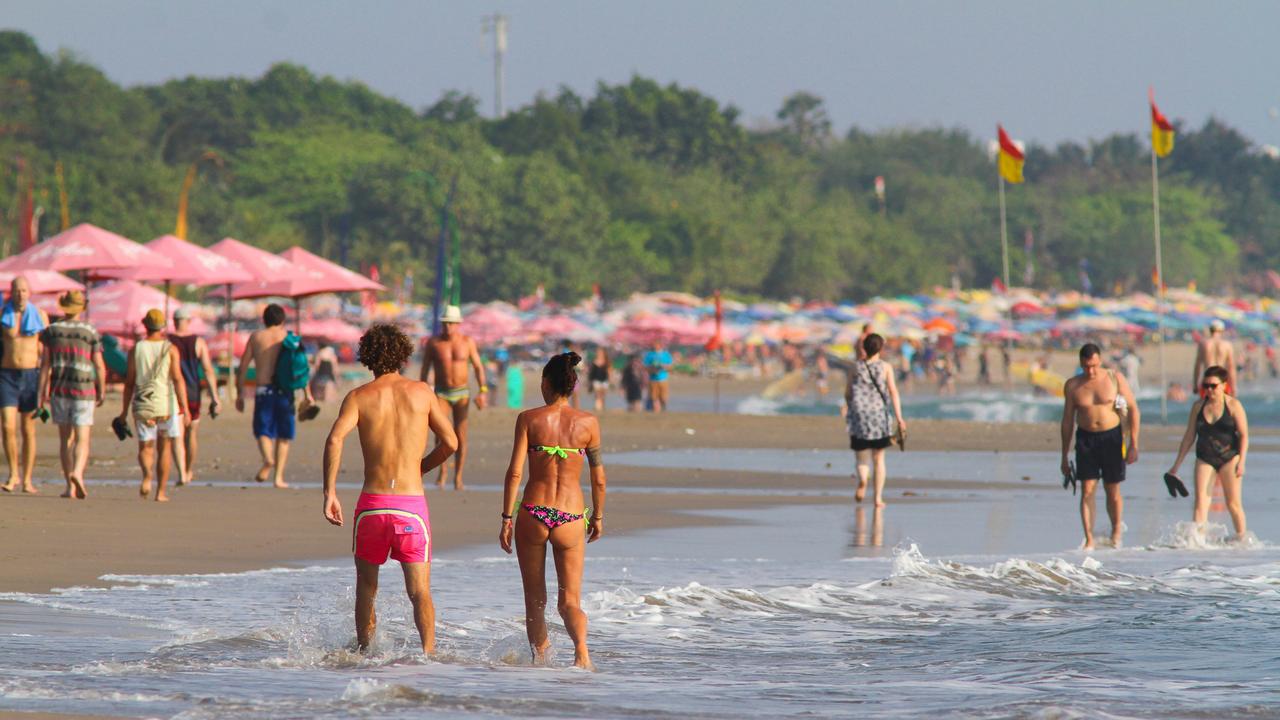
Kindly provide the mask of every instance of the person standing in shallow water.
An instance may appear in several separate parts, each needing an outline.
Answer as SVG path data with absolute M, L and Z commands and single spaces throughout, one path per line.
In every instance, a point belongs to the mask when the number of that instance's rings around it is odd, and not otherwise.
M 1229 371 L 1221 366 L 1210 366 L 1205 370 L 1201 386 L 1204 398 L 1194 403 L 1178 453 L 1168 473 L 1176 475 L 1194 440 L 1196 457 L 1194 471 L 1195 500 L 1193 520 L 1199 533 L 1203 534 L 1208 517 L 1213 482 L 1216 478 L 1222 486 L 1227 508 L 1232 518 L 1237 540 L 1243 540 L 1247 531 L 1245 514 L 1242 503 L 1242 485 L 1249 442 L 1248 420 L 1244 407 L 1239 400 L 1226 394 Z
M 1081 374 L 1067 380 L 1064 386 L 1064 407 L 1061 424 L 1061 471 L 1064 476 L 1072 476 L 1068 454 L 1075 427 L 1075 479 L 1081 482 L 1080 511 L 1084 534 L 1083 549 L 1093 549 L 1094 500 L 1097 482 L 1102 479 L 1107 499 L 1107 510 L 1112 526 L 1111 541 L 1114 548 L 1121 545 L 1123 505 L 1120 484 L 1125 479 L 1126 465 L 1137 462 L 1140 425 L 1139 409 L 1124 375 L 1102 368 L 1100 347 L 1088 342 L 1079 351 Z M 1130 437 L 1126 453 L 1122 428 L 1126 416 L 1129 424 Z
M 894 433 L 889 418 L 890 409 L 899 428 L 905 433 L 906 424 L 902 415 L 900 399 L 892 367 L 879 356 L 885 342 L 880 335 L 871 332 L 861 343 L 863 359 L 857 359 L 848 370 L 848 383 L 845 390 L 847 428 L 850 436 L 850 447 L 855 452 L 858 484 L 855 496 L 856 502 L 863 502 L 874 464 L 874 502 L 877 507 L 884 507 L 883 492 L 887 474 L 884 453 L 891 443 Z
M 370 647 L 376 627 L 374 601 L 378 587 L 379 568 L 389 557 L 400 562 L 424 653 L 434 652 L 434 608 L 430 594 L 431 533 L 428 510 L 423 490 L 422 476 L 444 463 L 457 447 L 457 439 L 444 409 L 429 386 L 403 377 L 400 372 L 414 352 L 413 343 L 396 326 L 381 324 L 368 329 L 359 342 L 359 361 L 374 373 L 375 379 L 347 393 L 326 441 L 323 459 L 323 514 L 329 523 L 340 527 L 345 522 L 336 487 L 345 437 L 358 429 L 363 459 L 364 484 L 354 512 L 353 548 L 357 577 L 355 619 L 358 646 L 363 652 Z M 429 429 L 438 440 L 431 453 L 424 458 Z
M 605 472 L 600 453 L 601 438 L 598 420 L 592 414 L 570 407 L 568 401 L 577 383 L 576 367 L 581 359 L 576 353 L 556 355 L 543 368 L 541 388 L 545 406 L 520 413 L 516 421 L 514 446 L 506 476 L 499 537 L 500 547 L 510 555 L 514 547 L 520 565 L 525 601 L 527 635 L 535 663 L 544 663 L 550 644 L 545 617 L 547 597 L 545 574 L 547 544 L 551 544 L 558 581 L 558 610 L 575 647 L 575 667 L 592 669 L 587 643 L 587 618 L 580 606 L 581 586 L 585 544 L 602 538 L 606 485 Z M 592 508 L 585 508 L 579 479 L 584 461 L 590 466 Z M 529 464 L 529 478 L 517 509 L 516 499 L 526 458 Z

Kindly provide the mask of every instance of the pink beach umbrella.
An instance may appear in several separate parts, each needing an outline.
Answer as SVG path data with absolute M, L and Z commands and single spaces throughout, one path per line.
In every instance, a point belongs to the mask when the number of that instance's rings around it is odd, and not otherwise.
M 236 262 L 253 276 L 252 281 L 232 284 L 231 295 L 233 299 L 268 297 L 274 296 L 295 298 L 326 291 L 322 275 L 312 273 L 295 265 L 285 258 L 254 247 L 232 238 L 225 238 L 209 247 L 210 251 Z
M 493 345 L 518 334 L 522 326 L 520 319 L 512 312 L 492 305 L 485 305 L 471 310 L 465 314 L 460 330 L 481 345 Z
M 131 280 L 109 282 L 95 288 L 91 300 L 92 318 L 91 323 L 101 332 L 131 337 L 142 330 L 141 321 L 147 310 L 163 307 L 167 295 L 158 290 Z M 199 333 L 208 331 L 208 326 L 199 318 L 192 318 L 192 330 Z M 58 314 L 56 300 L 49 299 L 46 311 L 53 309 L 51 314 Z
M 328 318 L 320 320 L 305 320 L 301 322 L 299 334 L 305 338 L 313 338 L 336 343 L 350 344 L 358 342 L 363 334 L 363 330 L 356 326 L 336 318 Z
M 298 246 L 294 246 L 282 252 L 280 256 L 312 273 L 317 273 L 325 279 L 331 289 L 324 292 L 352 292 L 371 291 L 378 292 L 387 290 L 385 286 L 338 264 L 320 257 Z
M 255 277 L 237 262 L 207 249 L 171 235 L 163 235 L 146 244 L 147 248 L 169 259 L 173 264 L 167 268 L 151 267 L 130 267 L 107 270 L 98 273 L 103 277 L 144 281 L 155 281 L 202 286 L 219 285 L 252 281 Z
M 84 290 L 84 285 L 60 273 L 48 270 L 31 269 L 21 270 L 11 270 L 6 267 L 9 260 L 0 263 L 0 284 L 7 287 L 17 276 L 22 276 L 27 279 L 31 287 L 33 295 L 52 294 L 62 293 L 71 290 Z
M 553 315 L 538 318 L 524 326 L 524 332 L 541 335 L 547 338 L 564 339 L 574 342 L 598 343 L 604 339 L 600 333 L 573 318 L 566 315 Z
M 30 269 L 49 270 L 63 272 L 80 270 L 91 273 L 102 270 L 130 267 L 168 268 L 172 265 L 171 261 L 146 247 L 122 236 L 84 222 L 67 230 L 9 259 L 8 269 L 25 271 Z

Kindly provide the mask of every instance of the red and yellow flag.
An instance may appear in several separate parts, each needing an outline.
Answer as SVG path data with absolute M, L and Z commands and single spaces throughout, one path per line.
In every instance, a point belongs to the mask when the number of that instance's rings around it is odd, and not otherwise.
M 1157 157 L 1163 158 L 1170 154 L 1174 148 L 1175 129 L 1164 115 L 1159 110 L 1154 100 L 1154 89 L 1149 87 L 1149 97 L 1152 119 L 1152 147 Z
M 1001 176 L 1008 182 L 1014 184 L 1023 183 L 1023 174 L 1024 154 L 1009 137 L 1001 125 L 997 125 L 999 146 L 998 157 L 998 170 Z

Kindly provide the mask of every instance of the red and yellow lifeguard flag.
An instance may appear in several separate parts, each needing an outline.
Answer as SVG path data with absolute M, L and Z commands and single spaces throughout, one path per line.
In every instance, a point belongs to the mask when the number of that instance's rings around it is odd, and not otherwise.
M 1163 158 L 1170 154 L 1174 148 L 1175 129 L 1158 108 L 1154 100 L 1154 92 L 1152 87 L 1149 92 L 1152 120 L 1152 147 L 1157 157 Z
M 997 125 L 999 146 L 998 155 L 998 170 L 1001 176 L 1008 182 L 1014 184 L 1023 183 L 1023 174 L 1024 154 L 1013 142 L 1002 127 Z

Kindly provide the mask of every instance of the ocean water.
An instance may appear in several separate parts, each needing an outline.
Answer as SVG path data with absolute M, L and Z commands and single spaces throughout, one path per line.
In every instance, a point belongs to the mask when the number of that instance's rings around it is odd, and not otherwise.
M 517 565 L 494 546 L 439 553 L 432 572 L 440 656 L 427 660 L 415 650 L 416 636 L 394 563 L 383 570 L 376 652 L 367 657 L 352 653 L 353 572 L 347 560 L 237 574 L 109 577 L 115 587 L 0 595 L 0 710 L 45 710 L 182 718 L 416 718 L 420 717 L 673 718 L 809 717 L 1154 718 L 1280 717 L 1280 548 L 1267 540 L 1280 536 L 1280 501 L 1261 478 L 1245 495 L 1253 535 L 1244 543 L 1226 542 L 1222 513 L 1215 513 L 1206 540 L 1188 529 L 1189 500 L 1170 500 L 1153 483 L 1128 489 L 1126 549 L 1081 553 L 1073 498 L 1059 491 L 988 492 L 948 502 L 897 503 L 879 511 L 838 498 L 819 504 L 712 513 L 735 521 L 724 525 L 657 530 L 604 539 L 589 547 L 584 588 L 596 673 L 571 669 L 572 648 L 552 612 L 553 653 L 549 667 L 531 667 L 524 635 Z
M 1018 422 L 1055 422 L 1061 419 L 1063 403 L 1061 398 L 1024 392 L 1008 392 L 993 389 L 962 392 L 951 396 L 940 396 L 931 393 L 902 394 L 903 414 L 908 418 L 964 420 L 995 423 Z M 837 416 L 843 400 L 838 391 L 821 400 L 811 392 L 778 399 L 767 399 L 757 396 L 736 399 L 733 409 L 740 414 L 770 415 L 791 414 Z M 1280 427 L 1280 384 L 1270 380 L 1248 385 L 1239 397 L 1245 406 L 1251 425 L 1257 427 Z M 1158 423 L 1161 417 L 1160 394 L 1145 389 L 1138 397 L 1144 423 Z M 1182 403 L 1168 403 L 1169 424 L 1185 425 L 1191 406 L 1189 401 Z

